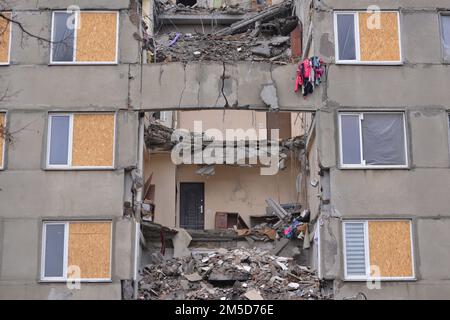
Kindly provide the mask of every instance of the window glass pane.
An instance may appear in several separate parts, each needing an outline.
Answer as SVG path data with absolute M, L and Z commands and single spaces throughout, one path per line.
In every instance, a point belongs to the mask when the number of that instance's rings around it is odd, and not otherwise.
M 363 147 L 363 157 L 367 165 L 406 165 L 405 144 L 404 129 L 403 114 L 393 113 L 365 113 L 362 123 Z
M 74 42 L 74 28 L 69 28 L 71 22 L 73 18 L 73 14 L 66 13 L 60 12 L 54 12 L 53 33 L 53 45 L 52 60 L 56 62 L 73 62 Z
M 45 269 L 44 273 L 45 277 L 63 277 L 64 251 L 64 224 L 50 224 L 45 226 L 46 228 L 45 251 Z
M 356 60 L 355 39 L 355 23 L 353 14 L 337 14 L 337 26 L 339 49 L 339 60 Z
M 354 115 L 341 115 L 341 124 L 342 146 L 342 154 L 343 164 L 361 164 L 360 135 L 360 126 L 359 114 Z
M 49 164 L 54 165 L 64 165 L 68 164 L 69 132 L 70 116 L 57 116 L 53 115 L 51 118 L 50 147 L 50 151 Z
M 444 58 L 446 62 L 450 62 L 450 16 L 441 16 L 442 28 L 442 39 L 444 55 Z

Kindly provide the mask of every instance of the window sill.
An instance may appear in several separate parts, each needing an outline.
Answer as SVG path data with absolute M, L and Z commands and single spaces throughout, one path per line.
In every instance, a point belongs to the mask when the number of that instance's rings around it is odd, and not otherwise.
M 115 167 L 59 167 L 61 168 L 55 167 L 46 167 L 42 169 L 45 171 L 112 171 L 116 169 Z
M 380 166 L 382 165 L 374 166 L 349 166 L 341 165 L 340 164 L 339 169 L 344 170 L 408 170 L 411 168 L 407 165 L 395 166 L 390 165 L 388 166 Z
M 350 61 L 336 61 L 335 64 L 338 65 L 352 65 L 379 66 L 400 66 L 404 65 L 404 62 L 400 61 L 379 61 L 381 62 L 376 61 L 370 62 Z
M 348 282 L 362 282 L 373 281 L 392 282 L 399 282 L 397 281 L 406 282 L 414 282 L 418 280 L 416 277 L 399 277 L 385 278 L 381 277 L 383 278 L 344 278 L 343 281 Z
M 70 279 L 52 280 L 43 280 L 41 279 L 37 282 L 41 284 L 54 283 L 65 283 L 69 282 L 74 283 L 72 282 L 89 283 L 112 283 L 112 280 L 110 279 Z
M 117 65 L 120 63 L 116 62 L 51 62 L 47 65 L 52 66 L 87 66 L 104 65 L 102 66 L 109 65 Z

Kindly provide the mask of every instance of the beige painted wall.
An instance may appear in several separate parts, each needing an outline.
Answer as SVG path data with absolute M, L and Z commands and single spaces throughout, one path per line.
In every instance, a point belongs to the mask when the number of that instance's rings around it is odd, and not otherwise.
M 214 229 L 215 222 L 215 214 L 217 211 L 232 212 L 238 212 L 249 225 L 249 215 L 264 215 L 266 206 L 265 199 L 270 197 L 282 203 L 293 202 L 297 202 L 297 195 L 295 187 L 295 178 L 298 172 L 298 165 L 292 166 L 290 160 L 286 169 L 273 176 L 260 176 L 259 168 L 255 167 L 250 168 L 242 167 L 221 165 L 215 167 L 215 175 L 211 176 L 201 176 L 195 174 L 196 165 L 182 165 L 178 167 L 177 178 L 177 182 L 204 182 L 205 186 L 205 229 Z
M 195 111 L 178 111 L 178 128 L 186 129 L 192 131 L 194 130 L 194 121 L 202 121 L 202 130 L 204 131 L 210 128 L 215 128 L 220 130 L 225 137 L 226 129 L 242 129 L 246 130 L 252 128 L 256 130 L 266 128 L 266 113 L 264 112 L 241 110 L 199 110 Z M 304 131 L 306 113 L 291 113 L 291 128 L 292 136 L 300 136 Z
M 146 180 L 153 173 L 151 184 L 155 184 L 155 222 L 167 226 L 175 226 L 176 220 L 176 211 L 175 207 L 176 203 L 176 167 L 172 162 L 169 153 L 150 154 L 145 151 L 145 167 L 144 174 Z

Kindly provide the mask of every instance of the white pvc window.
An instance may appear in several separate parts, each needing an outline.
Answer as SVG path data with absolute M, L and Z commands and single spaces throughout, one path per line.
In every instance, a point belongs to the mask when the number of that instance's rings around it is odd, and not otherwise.
M 441 30 L 442 42 L 443 54 L 444 62 L 446 63 L 450 63 L 450 13 L 446 13 L 448 14 L 442 14 L 441 17 Z
M 343 240 L 344 276 L 345 280 L 355 281 L 378 280 L 415 280 L 414 253 L 413 246 L 412 225 L 411 220 L 347 220 L 342 223 Z M 409 275 L 393 276 L 371 275 L 371 270 L 372 260 L 370 249 L 370 242 L 379 240 L 370 238 L 374 236 L 370 234 L 369 227 L 370 222 L 408 222 L 409 235 L 405 236 L 409 238 L 409 245 L 406 250 L 409 251 L 409 255 L 411 270 Z M 398 262 L 390 261 L 390 264 L 394 265 Z M 383 245 L 381 242 L 377 245 Z
M 47 138 L 47 144 L 46 167 L 49 169 L 110 169 L 114 168 L 115 138 L 116 117 L 114 115 L 114 129 L 112 145 L 113 143 L 113 163 L 107 166 L 93 165 L 72 165 L 73 138 L 74 134 L 74 117 L 76 114 L 54 113 L 49 115 Z M 100 113 L 91 113 L 94 114 L 102 114 Z
M 0 61 L 0 66 L 6 65 L 10 65 L 11 59 L 12 39 L 12 35 L 13 23 L 9 22 L 5 22 L 6 25 L 2 28 L 0 28 L 0 42 L 4 39 L 6 34 L 2 34 L 5 32 L 9 33 L 8 34 L 8 43 L 6 46 L 6 51 L 7 57 L 6 61 Z M 5 16 L 13 18 L 12 12 L 2 12 Z
M 404 113 L 400 112 L 370 112 L 362 113 L 353 112 L 349 113 L 339 113 L 340 163 L 342 168 L 374 168 L 397 167 L 403 168 L 408 166 L 406 135 Z
M 43 223 L 41 253 L 41 270 L 40 279 L 43 281 L 63 281 L 74 280 L 86 282 L 109 282 L 112 278 L 75 278 L 69 274 L 70 272 L 68 265 L 69 261 L 69 252 L 70 248 L 69 241 L 70 227 L 73 222 L 65 221 L 47 221 Z M 112 236 L 109 240 L 109 249 L 105 247 L 105 250 L 109 250 L 109 270 L 111 270 L 111 256 Z M 86 223 L 106 222 L 104 221 L 93 221 L 81 222 Z M 112 222 L 111 224 L 111 231 L 112 229 Z
M 41 280 L 65 280 L 67 277 L 68 241 L 68 223 L 60 223 L 56 222 L 54 223 L 44 223 L 42 241 L 42 247 Z
M 69 114 L 53 114 L 49 116 L 48 135 L 47 167 L 52 168 L 66 168 L 71 167 L 72 139 L 73 115 Z
M 400 24 L 400 17 L 398 11 L 382 11 L 377 14 L 390 13 L 396 13 L 397 17 L 397 26 L 398 30 L 397 35 L 399 56 L 398 59 L 388 60 L 365 60 L 361 53 L 361 43 L 363 43 L 367 40 L 361 39 L 360 28 L 360 13 L 365 13 L 365 11 L 335 11 L 334 16 L 335 53 L 335 55 L 337 64 L 357 64 L 380 65 L 397 65 L 402 63 L 401 41 Z M 384 50 L 384 48 L 377 48 L 377 50 Z
M 79 40 L 78 31 L 81 26 L 80 11 L 54 11 L 52 17 L 52 25 L 51 38 L 52 40 L 50 54 L 50 64 L 118 64 L 119 20 L 119 13 L 112 11 L 85 11 L 91 13 L 108 13 L 115 12 L 117 17 L 116 21 L 115 46 L 115 57 L 114 61 L 77 61 L 76 55 L 77 51 L 77 41 Z

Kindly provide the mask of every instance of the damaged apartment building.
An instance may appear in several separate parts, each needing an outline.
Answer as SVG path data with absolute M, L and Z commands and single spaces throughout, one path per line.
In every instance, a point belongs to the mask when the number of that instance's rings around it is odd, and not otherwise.
M 450 0 L 383 1 L 321 0 L 49 0 L 35 1 L 5 0 L 0 5 L 0 298 L 22 299 L 207 299 L 257 299 L 284 298 L 307 299 L 420 299 L 449 297 L 450 233 L 450 123 Z M 195 161 L 195 154 L 212 148 L 225 151 L 231 145 L 231 161 Z M 181 144 L 194 162 L 175 162 L 172 155 Z M 253 160 L 259 151 L 277 147 L 269 161 Z M 225 289 L 210 286 L 221 281 L 233 282 Z M 226 130 L 233 130 L 238 135 L 226 136 Z M 276 172 L 260 174 L 272 166 Z

